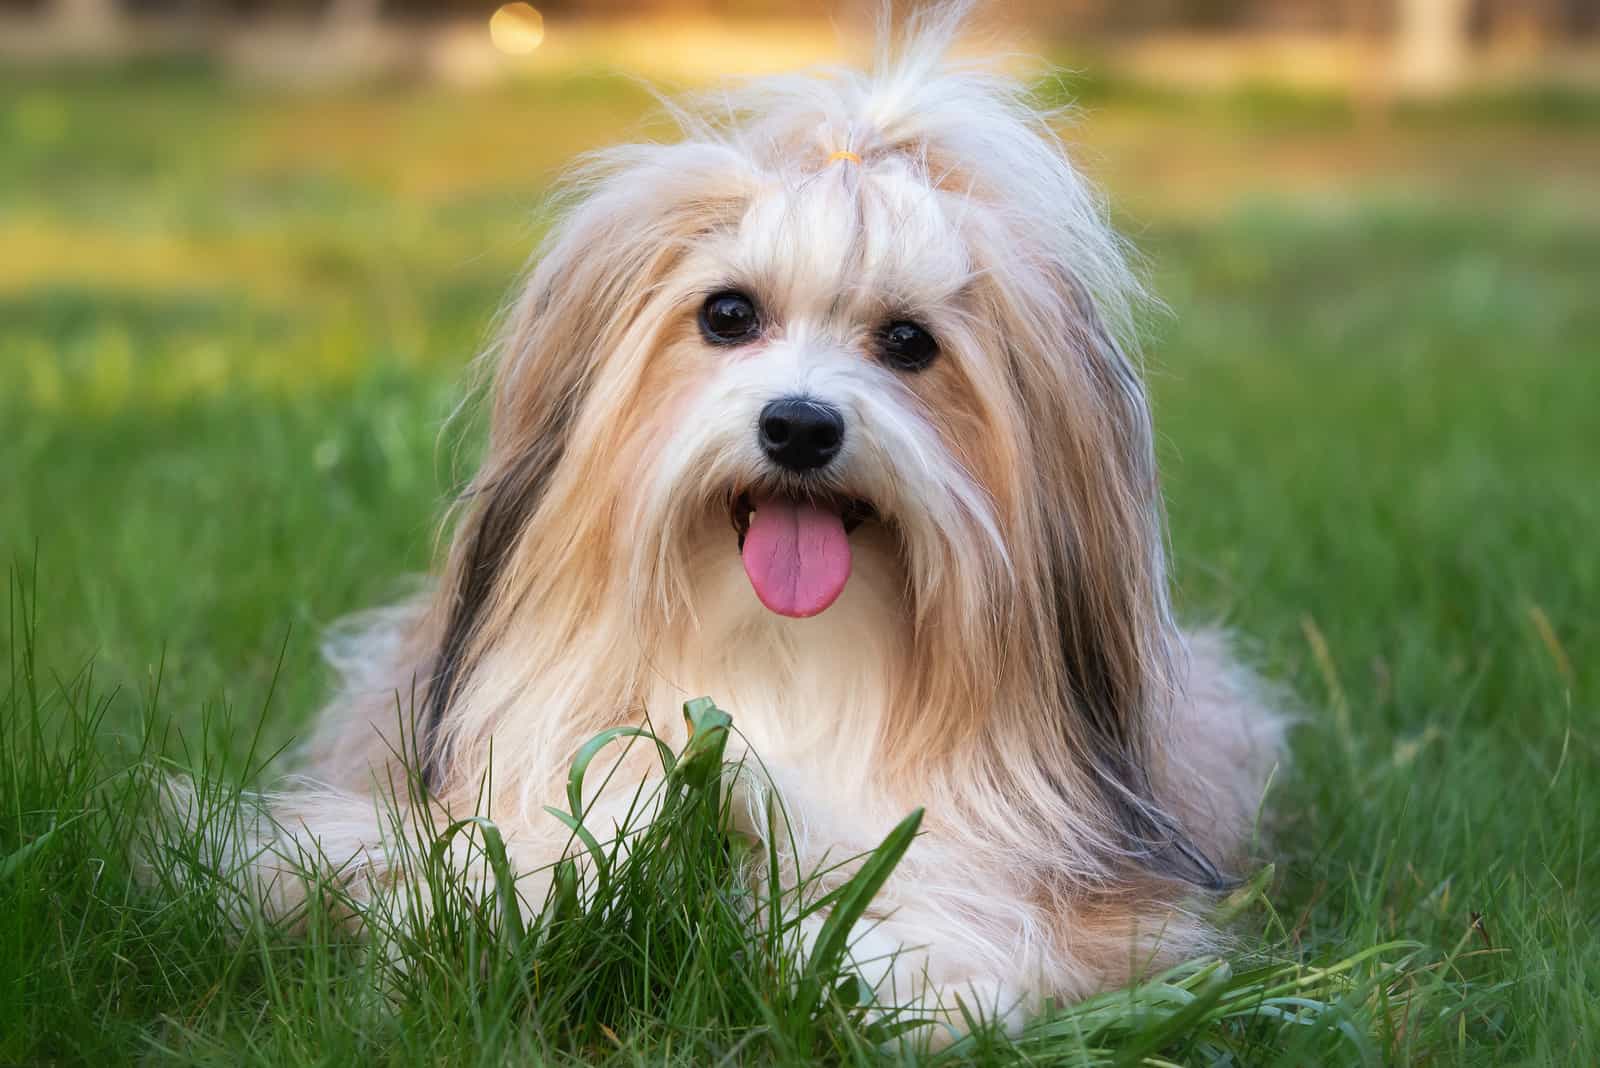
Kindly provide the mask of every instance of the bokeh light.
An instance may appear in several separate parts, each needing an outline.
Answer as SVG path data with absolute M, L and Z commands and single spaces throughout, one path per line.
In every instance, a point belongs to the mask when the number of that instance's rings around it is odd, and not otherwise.
M 537 49 L 544 40 L 544 25 L 541 13 L 528 3 L 515 2 L 501 5 L 491 17 L 489 27 L 491 40 L 496 49 L 508 55 L 528 55 Z

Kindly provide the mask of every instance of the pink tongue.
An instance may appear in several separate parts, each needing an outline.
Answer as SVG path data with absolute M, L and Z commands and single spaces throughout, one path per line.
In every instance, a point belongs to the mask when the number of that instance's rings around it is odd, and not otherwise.
M 744 568 L 759 599 L 770 610 L 788 617 L 809 617 L 824 611 L 839 597 L 850 575 L 852 554 L 840 515 L 811 504 L 779 498 L 758 500 L 742 548 Z

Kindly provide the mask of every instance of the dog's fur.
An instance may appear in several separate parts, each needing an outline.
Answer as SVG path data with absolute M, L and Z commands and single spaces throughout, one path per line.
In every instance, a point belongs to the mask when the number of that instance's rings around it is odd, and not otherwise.
M 924 830 L 878 899 L 856 957 L 896 960 L 866 971 L 887 1000 L 947 998 L 1018 1020 L 1044 997 L 1078 998 L 1213 944 L 1203 907 L 1234 871 L 1281 742 L 1281 725 L 1215 632 L 1182 634 L 1171 618 L 1149 409 L 1128 343 L 1137 287 L 1098 201 L 1016 82 L 946 58 L 958 11 L 924 13 L 868 74 L 769 79 L 680 114 L 684 139 L 603 151 L 580 174 L 496 349 L 488 452 L 463 499 L 442 579 L 430 596 L 390 612 L 339 655 L 347 682 L 308 747 L 307 786 L 276 800 L 284 849 L 313 842 L 330 858 L 360 857 L 361 880 L 387 876 L 373 783 L 395 778 L 396 695 L 418 695 L 417 740 L 436 807 L 471 811 L 482 784 L 519 871 L 549 866 L 570 836 L 541 806 L 560 802 L 573 752 L 599 730 L 647 718 L 669 745 L 684 742 L 677 710 L 687 697 L 713 695 L 767 768 L 791 821 L 780 847 L 790 876 L 871 848 L 910 809 L 926 806 Z M 855 573 L 835 605 L 814 619 L 785 618 L 762 607 L 741 569 L 730 502 L 751 488 L 866 499 L 878 515 L 851 534 Z M 803 484 L 766 461 L 753 433 L 764 403 L 794 393 L 836 404 L 849 427 L 838 460 Z M 709 346 L 695 325 L 705 295 L 732 286 L 756 296 L 768 322 L 748 346 Z M 893 370 L 874 355 L 873 338 L 885 319 L 916 318 L 940 340 L 940 358 L 917 374 Z M 599 828 L 652 772 L 653 749 L 638 746 L 587 810 Z M 739 829 L 759 839 L 769 828 L 752 813 Z M 295 894 L 279 879 L 277 907 Z

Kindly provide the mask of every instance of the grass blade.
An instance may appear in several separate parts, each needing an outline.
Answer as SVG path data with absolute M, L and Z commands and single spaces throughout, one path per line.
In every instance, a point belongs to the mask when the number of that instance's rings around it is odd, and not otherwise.
M 485 853 L 496 884 L 496 892 L 499 902 L 503 932 L 513 950 L 520 948 L 524 941 L 525 931 L 515 885 L 515 876 L 510 864 L 501 834 L 497 826 L 488 818 L 475 816 L 457 820 L 440 833 L 431 848 L 430 859 L 435 870 L 443 864 L 452 840 L 465 829 L 474 828 L 482 832 Z

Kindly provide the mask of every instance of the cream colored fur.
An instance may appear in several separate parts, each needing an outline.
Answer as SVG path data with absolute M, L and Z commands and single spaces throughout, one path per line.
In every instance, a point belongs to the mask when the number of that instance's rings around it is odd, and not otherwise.
M 839 72 L 762 81 L 683 110 L 684 140 L 602 152 L 583 168 L 493 355 L 491 443 L 463 505 L 441 582 L 429 594 L 380 616 L 337 653 L 347 683 L 307 745 L 303 780 L 272 802 L 280 832 L 258 865 L 273 909 L 292 908 L 299 890 L 276 857 L 316 844 L 360 898 L 391 876 L 373 784 L 396 780 L 396 708 L 443 688 L 437 722 L 419 722 L 437 807 L 470 812 L 487 777 L 490 806 L 520 872 L 550 866 L 570 836 L 541 806 L 560 802 L 573 752 L 600 729 L 646 718 L 670 745 L 682 744 L 681 702 L 705 693 L 729 711 L 771 777 L 747 776 L 741 830 L 764 837 L 764 791 L 777 789 L 791 824 L 780 842 L 789 877 L 869 849 L 914 806 L 926 806 L 925 829 L 880 897 L 852 952 L 884 999 L 967 1004 L 1018 1022 L 1045 997 L 1079 998 L 1213 945 L 1206 870 L 1237 866 L 1281 744 L 1281 725 L 1216 632 L 1184 635 L 1171 623 L 1148 408 L 1127 344 L 1137 289 L 1099 202 L 1073 168 L 1044 115 L 1004 76 L 945 59 L 960 11 L 925 12 L 867 75 Z M 826 474 L 826 489 L 872 501 L 881 517 L 853 533 L 854 573 L 839 601 L 814 619 L 784 619 L 759 604 L 743 572 L 727 509 L 735 492 L 774 481 L 752 434 L 762 404 L 794 392 L 829 400 L 848 415 L 844 452 Z M 732 285 L 756 295 L 770 321 L 759 343 L 732 349 L 707 346 L 694 326 L 705 293 Z M 873 358 L 872 333 L 888 317 L 915 317 L 940 339 L 941 357 L 924 372 L 905 375 Z M 602 829 L 653 769 L 642 746 L 588 813 Z

